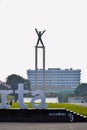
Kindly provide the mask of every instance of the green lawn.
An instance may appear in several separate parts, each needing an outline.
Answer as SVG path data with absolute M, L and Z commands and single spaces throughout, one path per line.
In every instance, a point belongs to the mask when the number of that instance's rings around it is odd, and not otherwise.
M 48 108 L 65 108 L 77 113 L 81 114 L 82 115 L 87 116 L 87 107 L 85 107 L 73 104 L 69 104 L 57 103 L 49 103 L 47 104 Z M 19 103 L 12 103 L 14 104 L 10 107 L 13 108 L 19 108 L 21 107 L 17 104 Z M 32 108 L 32 107 L 30 103 L 26 104 L 28 105 L 28 108 Z
M 66 104 L 61 103 L 57 104 L 48 104 L 48 108 L 65 108 L 77 113 L 81 114 L 82 115 L 87 116 L 87 107 L 85 107 L 73 104 Z

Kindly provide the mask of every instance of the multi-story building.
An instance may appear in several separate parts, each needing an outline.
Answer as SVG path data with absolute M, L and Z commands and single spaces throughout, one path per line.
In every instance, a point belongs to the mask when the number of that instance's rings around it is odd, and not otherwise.
M 74 91 L 79 84 L 80 84 L 80 80 L 81 70 L 77 69 L 75 70 L 71 68 L 69 69 L 63 69 L 65 70 L 58 68 L 47 68 L 49 69 L 45 70 L 45 87 L 44 87 L 46 91 L 50 91 L 54 92 L 57 91 L 55 92 L 59 91 L 70 92 Z M 31 69 L 27 70 L 28 79 L 30 80 L 31 85 L 31 89 L 34 90 L 35 90 L 35 70 L 29 70 Z M 37 72 L 37 83 L 38 89 L 42 89 L 43 91 L 43 71 L 42 69 L 38 69 Z

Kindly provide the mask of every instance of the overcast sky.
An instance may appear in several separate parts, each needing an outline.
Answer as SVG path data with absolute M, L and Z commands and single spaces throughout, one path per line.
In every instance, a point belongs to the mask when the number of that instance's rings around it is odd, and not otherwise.
M 81 82 L 87 82 L 87 28 L 87 0 L 0 0 L 0 62 L 0 80 L 5 81 L 8 75 L 13 74 L 17 74 L 23 76 L 24 78 L 28 77 L 26 73 L 27 69 L 34 69 L 35 53 L 35 46 L 38 38 L 36 32 L 35 33 L 35 28 L 42 31 L 46 28 L 46 32 L 43 34 L 42 39 L 46 48 L 46 68 L 53 67 L 64 69 L 66 68 L 81 69 L 82 71 Z

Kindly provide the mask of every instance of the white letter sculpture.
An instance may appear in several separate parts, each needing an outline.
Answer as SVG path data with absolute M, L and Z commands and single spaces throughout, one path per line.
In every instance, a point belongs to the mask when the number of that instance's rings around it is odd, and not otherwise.
M 23 103 L 23 95 L 29 92 L 27 91 L 29 90 L 24 90 L 23 85 L 24 84 L 20 83 L 18 85 L 18 90 L 14 91 L 16 92 L 17 95 L 18 93 L 18 102 L 21 108 L 23 109 L 27 109 L 29 107 L 27 106 Z
M 5 109 L 9 109 L 10 107 L 11 106 L 7 104 L 7 95 L 13 93 L 13 91 L 11 90 L 0 90 L 1 96 L 1 103 L 0 108 Z
M 35 90 L 37 91 L 33 91 L 32 94 L 34 96 L 36 96 L 32 98 L 31 103 L 32 106 L 37 109 L 42 108 L 43 109 L 47 108 L 46 104 L 45 103 L 45 94 L 40 90 Z M 36 99 L 41 99 L 41 103 L 38 105 L 35 104 L 35 100 L 38 100 Z

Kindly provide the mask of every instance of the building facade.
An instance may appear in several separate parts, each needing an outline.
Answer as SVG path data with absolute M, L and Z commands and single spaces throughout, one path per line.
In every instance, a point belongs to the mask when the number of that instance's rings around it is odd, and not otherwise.
M 69 69 L 63 69 L 65 70 L 58 68 L 47 68 L 49 69 L 45 70 L 45 87 L 44 85 L 45 91 L 58 92 L 56 91 L 60 92 L 58 91 L 62 92 L 60 91 L 69 92 L 74 91 L 76 88 L 80 83 L 81 70 L 77 69 L 75 70 L 71 68 Z M 43 91 L 43 69 L 38 69 L 37 72 L 37 89 L 42 89 Z M 31 84 L 31 89 L 34 90 L 35 90 L 35 70 L 29 70 L 31 69 L 27 70 L 27 72 L 28 78 Z

